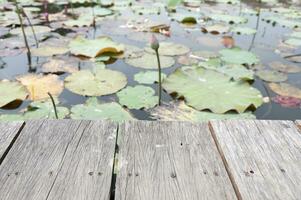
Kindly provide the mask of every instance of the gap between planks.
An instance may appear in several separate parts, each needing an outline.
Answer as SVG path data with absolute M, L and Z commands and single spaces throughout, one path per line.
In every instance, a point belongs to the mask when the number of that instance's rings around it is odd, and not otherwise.
M 6 127 L 11 125 L 13 127 L 8 127 L 12 129 L 6 129 L 6 131 L 1 134 L 0 135 L 0 167 L 2 163 L 10 150 L 19 136 L 25 125 L 25 122 L 21 121 L 20 122 L 10 123 L 12 124 L 4 123 L 5 129 Z M 0 127 L 2 128 L 1 125 Z
M 216 147 L 224 165 L 226 171 L 231 183 L 234 190 L 236 196 L 238 200 L 242 200 L 242 197 L 239 190 L 238 186 L 235 181 L 235 179 L 230 169 L 221 146 L 220 146 L 217 138 L 213 127 L 210 121 L 209 120 L 208 124 L 211 135 L 214 141 Z

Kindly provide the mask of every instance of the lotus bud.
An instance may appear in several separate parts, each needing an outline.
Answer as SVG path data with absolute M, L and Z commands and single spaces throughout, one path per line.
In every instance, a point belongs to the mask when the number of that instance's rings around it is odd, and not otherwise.
M 156 51 L 158 51 L 158 50 L 160 46 L 158 41 L 156 37 L 154 36 L 156 35 L 152 35 L 150 45 L 151 43 L 151 48 Z

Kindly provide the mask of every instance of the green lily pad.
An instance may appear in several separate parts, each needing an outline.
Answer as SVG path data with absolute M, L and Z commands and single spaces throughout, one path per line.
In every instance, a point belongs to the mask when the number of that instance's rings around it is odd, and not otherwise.
M 71 91 L 77 94 L 89 96 L 99 96 L 112 94 L 116 92 L 125 87 L 127 83 L 127 79 L 125 75 L 119 71 L 115 71 L 107 69 L 102 69 L 96 68 L 93 72 L 89 70 L 82 70 L 74 73 L 68 76 L 65 80 L 65 87 Z
M 134 75 L 134 80 L 138 82 L 138 83 L 145 84 L 154 84 L 152 83 L 158 82 L 158 72 L 154 71 L 146 71 L 144 72 L 142 71 Z M 164 80 L 162 79 L 166 78 L 166 74 L 162 73 L 161 74 L 161 79 Z
M 225 65 L 215 70 L 221 73 L 225 74 L 231 77 L 235 80 L 241 80 L 246 81 L 253 80 L 254 78 L 254 72 L 251 70 L 246 69 L 244 66 L 240 65 Z
M 92 40 L 87 39 L 80 36 L 73 40 L 69 43 L 69 47 L 70 49 L 72 54 L 79 56 L 83 56 L 93 58 L 97 57 L 105 53 L 116 53 L 114 54 L 120 53 L 124 51 L 124 46 L 121 44 L 115 43 L 111 38 L 107 37 L 102 37 Z
M 239 114 L 236 113 L 218 114 L 206 111 L 199 111 L 192 108 L 188 106 L 182 101 L 178 103 L 168 105 L 164 105 L 159 107 L 154 108 L 151 112 L 151 115 L 153 119 L 164 121 L 183 121 L 202 122 L 212 120 L 238 119 L 256 119 L 256 117 L 250 112 Z
M 0 107 L 6 106 L 8 104 L 13 102 L 14 101 L 19 100 L 23 101 L 28 95 L 28 94 L 25 87 L 19 83 L 18 82 L 4 81 L 0 81 L 0 95 L 1 93 L 0 100 Z
M 209 61 L 199 63 L 199 66 L 203 67 L 207 69 L 215 70 L 216 71 L 224 74 L 227 75 L 235 80 L 241 80 L 246 81 L 253 80 L 254 78 L 254 73 L 252 70 L 246 69 L 243 65 L 233 64 L 228 64 L 224 65 L 219 58 L 215 58 L 211 59 L 207 60 Z
M 236 64 L 246 64 L 251 65 L 256 64 L 260 61 L 259 60 L 256 55 L 250 52 L 243 50 L 242 50 L 239 48 L 233 48 L 229 49 L 224 49 L 218 52 L 221 54 L 221 58 L 224 62 Z
M 70 115 L 72 119 L 78 119 L 97 120 L 101 119 L 106 120 L 110 120 L 118 122 L 121 122 L 134 119 L 129 112 L 128 112 L 124 109 L 119 104 L 114 102 L 108 103 L 100 103 L 97 99 L 96 97 L 90 97 L 85 103 L 85 104 L 76 105 L 71 108 L 71 115 Z
M 154 96 L 155 94 L 155 90 L 150 87 L 139 85 L 133 87 L 129 86 L 117 93 L 117 95 L 119 99 L 119 103 L 125 106 L 130 109 L 140 109 L 144 108 L 146 109 L 154 107 L 158 102 L 158 96 Z
M 181 44 L 177 44 L 169 42 L 161 42 L 160 45 L 159 51 L 159 55 L 167 56 L 171 56 L 182 55 L 187 53 L 191 50 L 189 48 Z M 148 46 L 148 47 L 145 48 L 145 51 L 149 53 L 155 54 L 155 51 Z
M 55 112 L 51 101 L 50 100 L 46 100 L 44 101 L 40 101 L 32 102 L 22 113 L 16 114 L 6 114 L 0 115 L 0 121 L 12 121 L 25 120 L 46 119 L 55 119 Z M 60 106 L 56 106 L 57 110 L 58 118 L 60 119 L 64 119 L 69 113 L 69 109 L 65 107 Z M 56 100 L 55 100 L 57 105 L 58 101 Z
M 153 54 L 146 53 L 142 56 L 137 58 L 134 58 L 126 59 L 125 62 L 130 65 L 135 67 L 147 69 L 158 69 L 157 57 Z M 160 56 L 161 68 L 167 68 L 172 66 L 175 64 L 175 60 L 171 57 L 165 56 Z
M 261 79 L 268 82 L 283 82 L 287 80 L 288 78 L 287 74 L 273 70 L 258 70 L 256 73 L 257 76 Z
M 262 95 L 258 90 L 250 86 L 248 83 L 240 81 L 230 81 L 231 77 L 222 74 L 212 70 L 208 70 L 201 67 L 184 67 L 178 69 L 163 81 L 163 87 L 170 93 L 175 94 L 179 97 L 183 96 L 185 99 L 187 104 L 198 110 L 203 110 L 207 109 L 219 114 L 234 110 L 241 114 L 250 107 L 257 108 L 262 104 Z

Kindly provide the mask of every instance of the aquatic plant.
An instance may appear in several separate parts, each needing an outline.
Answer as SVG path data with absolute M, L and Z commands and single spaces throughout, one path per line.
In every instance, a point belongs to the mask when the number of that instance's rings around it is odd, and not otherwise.
M 58 117 L 56 105 L 53 97 L 51 94 L 51 93 L 48 92 L 48 94 L 51 100 L 54 110 L 56 119 L 60 118 Z
M 154 35 L 152 35 L 151 42 L 151 47 L 156 53 L 157 60 L 158 64 L 158 98 L 159 96 L 158 100 L 158 104 L 160 107 L 161 103 L 162 89 L 161 70 L 161 66 L 159 54 L 159 47 L 160 47 L 159 43 L 157 39 Z
M 28 63 L 31 68 L 31 53 L 30 49 L 26 35 L 24 28 L 23 20 L 21 14 L 22 13 L 20 8 L 19 7 L 17 0 L 14 1 L 16 9 L 16 13 L 17 13 L 21 28 L 24 41 L 25 45 L 27 49 L 27 53 Z

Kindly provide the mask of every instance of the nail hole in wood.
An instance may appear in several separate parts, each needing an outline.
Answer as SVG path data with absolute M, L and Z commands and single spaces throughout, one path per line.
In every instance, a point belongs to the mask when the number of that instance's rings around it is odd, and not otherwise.
M 172 172 L 171 174 L 171 178 L 176 178 L 176 176 L 177 178 L 176 173 Z
M 87 173 L 91 176 L 93 176 L 93 172 L 91 172 Z
M 218 172 L 214 171 L 213 173 L 215 176 L 219 176 Z
M 281 172 L 283 173 L 287 172 L 283 169 L 281 169 Z
M 252 170 L 249 171 L 251 172 L 249 173 L 254 174 L 254 171 Z

